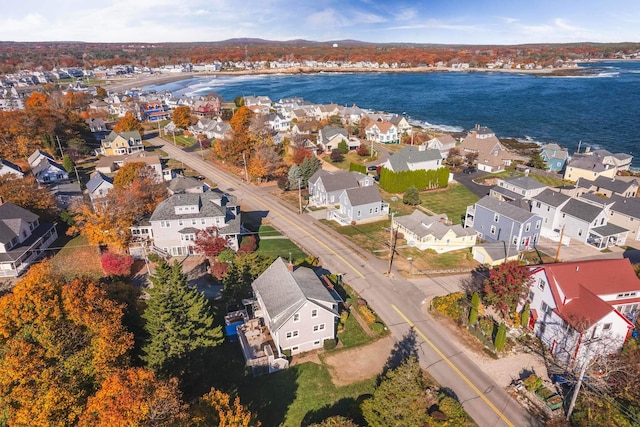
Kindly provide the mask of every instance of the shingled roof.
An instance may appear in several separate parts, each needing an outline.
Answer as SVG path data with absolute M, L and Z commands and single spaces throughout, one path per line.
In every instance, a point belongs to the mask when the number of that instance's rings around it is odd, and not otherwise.
M 298 267 L 291 271 L 283 259 L 279 257 L 253 282 L 252 287 L 255 293 L 259 295 L 264 305 L 263 309 L 267 311 L 271 320 L 270 329 L 277 330 L 306 303 L 310 301 L 333 312 L 332 305 L 335 300 L 312 269 L 304 267 Z
M 388 160 L 391 166 L 391 169 L 395 172 L 410 170 L 412 169 L 408 165 L 429 161 L 442 160 L 442 155 L 440 151 L 436 149 L 420 149 L 415 146 L 408 146 L 400 151 L 390 156 Z

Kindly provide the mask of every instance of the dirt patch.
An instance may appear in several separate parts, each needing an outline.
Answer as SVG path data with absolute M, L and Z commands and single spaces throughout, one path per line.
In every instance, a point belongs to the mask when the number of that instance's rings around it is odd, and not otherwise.
M 294 366 L 302 363 L 311 362 L 320 365 L 321 363 L 318 351 L 309 352 L 294 356 L 291 361 L 290 366 Z
M 332 382 L 338 387 L 344 386 L 371 378 L 381 373 L 390 355 L 395 343 L 391 336 L 377 341 L 368 345 L 342 351 L 325 356 L 322 359 L 327 366 L 332 378 Z

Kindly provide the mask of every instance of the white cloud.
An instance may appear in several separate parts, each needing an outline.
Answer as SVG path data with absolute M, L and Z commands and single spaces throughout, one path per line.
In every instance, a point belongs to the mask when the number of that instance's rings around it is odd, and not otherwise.
M 402 8 L 397 12 L 393 14 L 394 19 L 398 21 L 406 21 L 411 20 L 417 17 L 418 13 L 416 9 L 412 8 Z

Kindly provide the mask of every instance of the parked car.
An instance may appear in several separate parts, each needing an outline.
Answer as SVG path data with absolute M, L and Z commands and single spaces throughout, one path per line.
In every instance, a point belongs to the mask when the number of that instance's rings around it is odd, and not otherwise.
M 468 174 L 474 173 L 476 170 L 477 169 L 473 166 L 469 166 L 463 170 L 463 173 Z

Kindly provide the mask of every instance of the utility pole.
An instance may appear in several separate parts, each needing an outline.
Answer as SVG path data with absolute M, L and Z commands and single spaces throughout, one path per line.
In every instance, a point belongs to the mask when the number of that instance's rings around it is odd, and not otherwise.
M 301 182 L 302 178 L 300 176 L 298 179 L 298 187 L 299 205 L 299 214 L 302 214 L 302 207 L 301 188 Z
M 393 224 L 393 220 L 395 212 L 391 213 L 390 235 L 389 248 L 390 246 L 389 262 L 388 266 L 387 275 L 390 275 L 392 266 L 395 249 L 396 244 L 397 240 L 397 230 L 394 229 Z
M 58 145 L 58 147 L 60 151 L 61 159 L 64 155 L 63 150 L 61 144 L 61 143 L 58 136 L 56 134 L 56 138 Z
M 249 183 L 249 180 L 247 166 L 245 153 L 243 151 L 242 155 L 244 166 L 245 178 L 247 183 Z
M 575 390 L 570 403 L 567 413 L 567 421 L 569 420 L 572 414 L 585 374 L 589 361 L 590 349 L 590 345 L 594 342 L 600 341 L 603 338 L 599 338 L 593 339 L 584 343 L 587 345 L 587 349 L 585 353 L 585 360 L 580 371 L 579 377 L 577 382 L 575 386 Z
M 559 257 L 562 243 L 565 227 L 565 225 L 563 225 L 561 230 L 560 237 L 558 244 L 557 250 L 555 256 L 555 261 L 556 263 L 559 262 Z
M 77 172 L 77 168 L 74 164 L 74 169 L 76 176 L 78 184 L 81 185 L 81 184 L 78 171 Z

